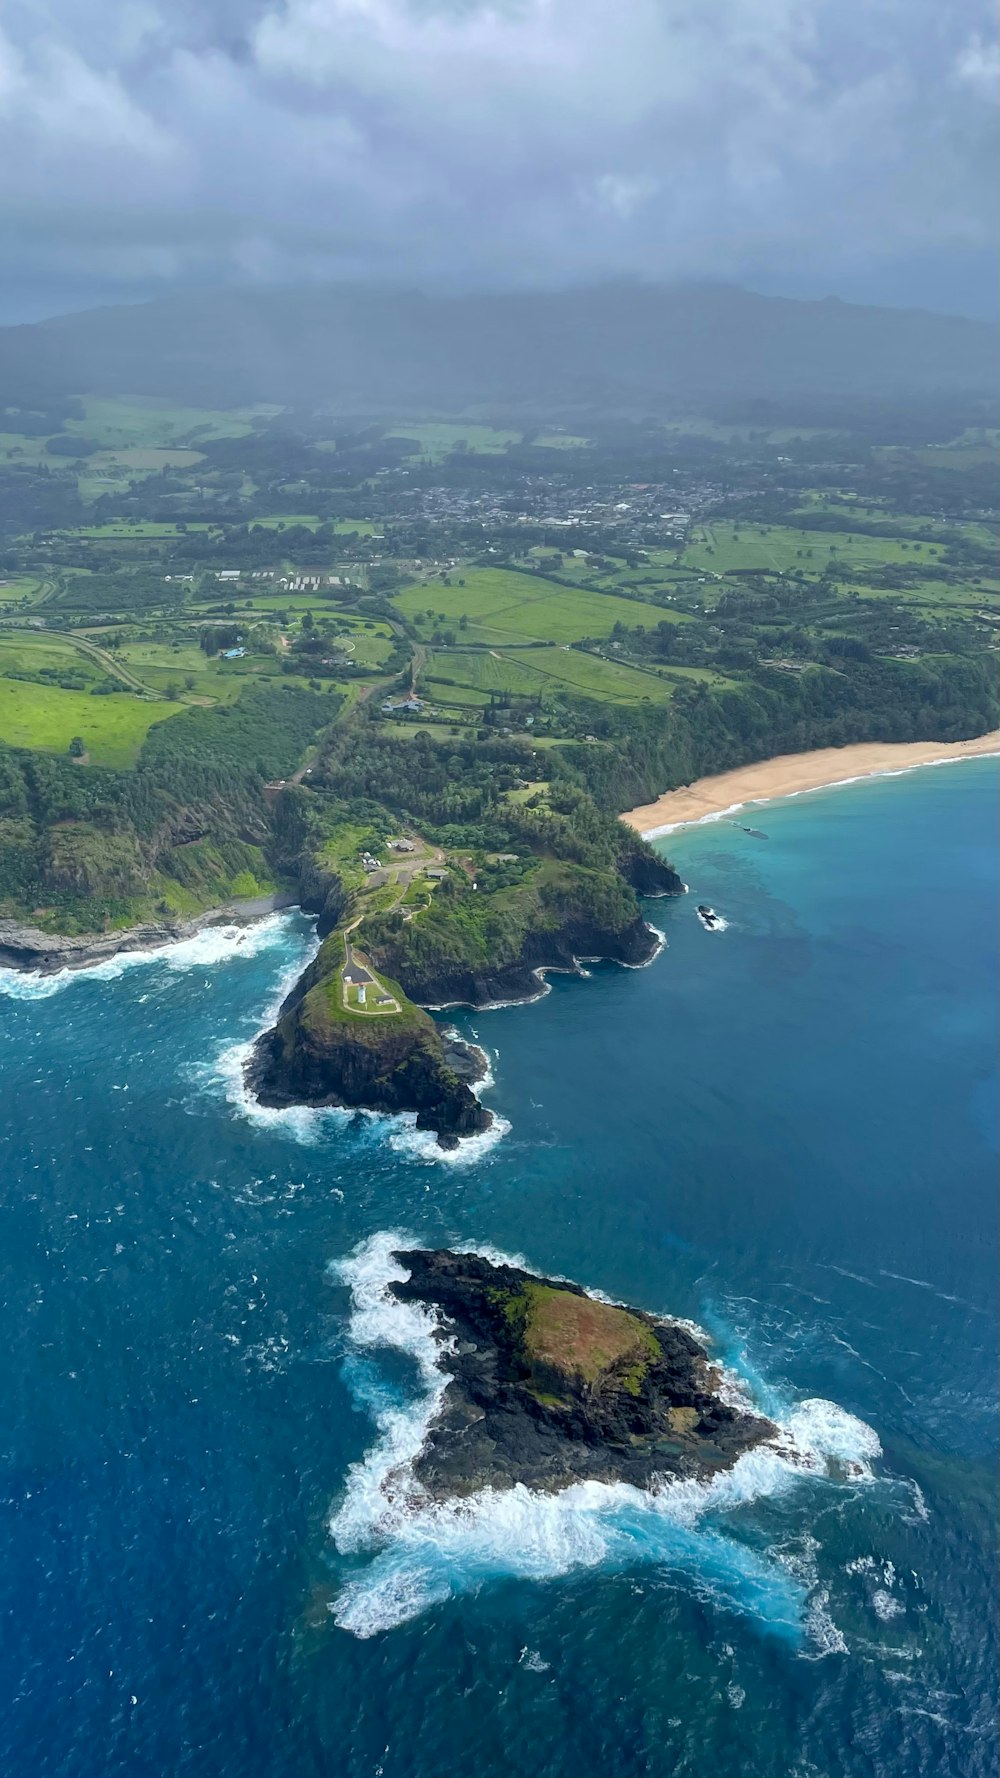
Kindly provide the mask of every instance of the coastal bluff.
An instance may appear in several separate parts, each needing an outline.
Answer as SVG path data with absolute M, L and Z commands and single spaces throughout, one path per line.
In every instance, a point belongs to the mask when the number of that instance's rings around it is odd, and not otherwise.
M 484 1132 L 493 1121 L 490 1112 L 482 1107 L 471 1088 L 487 1071 L 480 1051 L 445 1037 L 428 1014 L 408 1000 L 396 983 L 388 984 L 396 998 L 391 1016 L 354 1012 L 345 1005 L 343 975 L 345 952 L 342 935 L 331 934 L 281 1006 L 276 1024 L 257 1039 L 246 1067 L 246 1082 L 263 1106 L 283 1108 L 295 1105 L 332 1106 L 392 1114 L 416 1112 L 418 1128 L 434 1131 L 442 1148 L 455 1148 L 459 1139 Z
M 731 1466 L 744 1451 L 775 1436 L 774 1424 L 726 1401 L 720 1392 L 720 1373 L 699 1341 L 679 1323 L 594 1298 L 576 1284 L 542 1277 L 477 1254 L 440 1250 L 396 1250 L 393 1257 L 410 1275 L 390 1287 L 397 1299 L 432 1310 L 438 1321 L 441 1366 L 450 1379 L 414 1468 L 415 1477 L 431 1497 L 440 1500 L 519 1485 L 552 1492 L 585 1480 L 647 1487 L 666 1477 L 706 1478 Z

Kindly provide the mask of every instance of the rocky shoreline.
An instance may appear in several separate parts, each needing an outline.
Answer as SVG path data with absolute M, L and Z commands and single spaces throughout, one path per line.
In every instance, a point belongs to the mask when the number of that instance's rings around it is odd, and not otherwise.
M 778 1431 L 771 1422 L 727 1401 L 720 1392 L 721 1374 L 703 1345 L 679 1323 L 593 1298 L 577 1284 L 541 1277 L 477 1254 L 437 1250 L 401 1250 L 392 1255 L 409 1277 L 389 1287 L 397 1299 L 431 1310 L 437 1318 L 441 1368 L 450 1380 L 413 1468 L 416 1481 L 436 1501 L 522 1485 L 534 1490 L 557 1491 L 582 1481 L 623 1482 L 645 1489 L 668 1477 L 711 1478 Z
M 257 1038 L 245 1069 L 246 1085 L 262 1105 L 282 1109 L 297 1105 L 365 1110 L 389 1114 L 416 1113 L 417 1128 L 435 1132 L 440 1147 L 453 1150 L 461 1138 L 484 1133 L 492 1124 L 492 1114 L 481 1105 L 472 1088 L 487 1076 L 487 1059 L 482 1051 L 440 1031 L 428 1013 L 408 1000 L 396 983 L 390 984 L 401 1009 L 387 1016 L 357 1014 L 343 1006 L 340 973 L 344 959 L 343 938 L 333 933 L 283 1001 L 275 1024 Z
M 145 923 L 113 933 L 72 935 L 50 934 L 14 920 L 0 919 L 0 967 L 42 974 L 54 974 L 66 969 L 83 969 L 109 960 L 122 953 L 153 950 L 190 940 L 203 930 L 217 925 L 250 924 L 272 913 L 300 906 L 296 893 L 277 893 L 229 902 L 186 920 Z

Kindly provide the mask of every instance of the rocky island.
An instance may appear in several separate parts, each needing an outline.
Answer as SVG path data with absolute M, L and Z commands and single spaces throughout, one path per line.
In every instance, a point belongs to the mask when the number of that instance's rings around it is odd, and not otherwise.
M 642 1311 L 599 1301 L 573 1283 L 543 1278 L 476 1254 L 437 1250 L 400 1250 L 393 1256 L 410 1276 L 390 1286 L 397 1298 L 433 1309 L 440 1323 L 441 1365 L 450 1378 L 441 1406 L 413 1468 L 417 1480 L 435 1500 L 521 1485 L 554 1492 L 579 1481 L 626 1482 L 642 1488 L 665 1476 L 707 1477 L 732 1465 L 741 1453 L 777 1434 L 773 1424 L 722 1399 L 719 1373 L 704 1348 L 685 1327 Z

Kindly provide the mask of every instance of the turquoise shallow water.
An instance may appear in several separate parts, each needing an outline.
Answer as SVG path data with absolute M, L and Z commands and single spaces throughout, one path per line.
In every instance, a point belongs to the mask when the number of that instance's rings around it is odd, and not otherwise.
M 0 1768 L 12 1778 L 183 1774 L 195 1778 L 446 1778 L 522 1771 L 560 1778 L 607 1774 L 984 1775 L 996 1769 L 996 1140 L 995 761 L 918 772 L 747 812 L 767 840 L 720 821 L 666 841 L 693 894 L 649 909 L 669 943 L 647 971 L 595 968 L 589 983 L 558 978 L 537 1005 L 458 1018 L 495 1056 L 490 1099 L 511 1125 L 499 1141 L 458 1165 L 437 1160 L 397 1126 L 327 1114 L 252 1115 L 235 1088 L 237 1053 L 312 940 L 306 921 L 274 919 L 239 943 L 211 936 L 167 956 L 43 986 L 9 979 L 0 1002 L 3 1476 L 0 1491 Z M 784 1455 L 742 1474 L 713 1497 L 502 1500 L 469 1514 L 400 1512 L 388 1468 L 404 1464 L 436 1380 L 423 1329 L 385 1309 L 390 1230 L 427 1242 L 486 1243 L 625 1299 L 697 1319 L 787 1435 Z M 726 931 L 707 935 L 694 915 L 703 898 L 727 918 Z

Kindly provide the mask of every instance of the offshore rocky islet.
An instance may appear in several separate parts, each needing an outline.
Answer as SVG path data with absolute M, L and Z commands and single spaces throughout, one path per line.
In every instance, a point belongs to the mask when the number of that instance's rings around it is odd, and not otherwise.
M 442 1500 L 521 1485 L 533 1490 L 557 1491 L 579 1482 L 626 1483 L 644 1489 L 669 1476 L 708 1480 L 756 1445 L 774 1438 L 778 1429 L 769 1421 L 723 1398 L 720 1372 L 696 1337 L 681 1324 L 595 1298 L 574 1283 L 542 1277 L 476 1253 L 441 1250 L 397 1250 L 391 1257 L 409 1276 L 390 1285 L 392 1296 L 432 1313 L 441 1367 L 449 1381 L 413 1467 L 414 1479 L 431 1498 Z

